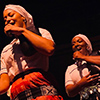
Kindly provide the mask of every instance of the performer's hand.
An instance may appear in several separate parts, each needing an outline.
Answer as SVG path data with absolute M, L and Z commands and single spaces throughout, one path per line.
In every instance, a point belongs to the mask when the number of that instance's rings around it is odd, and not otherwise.
M 15 25 L 8 24 L 8 26 L 7 24 L 4 28 L 4 31 L 7 36 L 12 37 L 12 35 L 17 36 L 21 35 L 23 30 L 23 28 L 15 26 Z
M 83 56 L 86 56 L 84 55 L 78 51 L 77 51 L 73 53 L 73 59 L 82 59 Z
M 90 71 L 89 74 L 85 76 L 79 81 L 82 87 L 83 86 L 84 87 L 91 86 L 97 83 L 100 78 L 99 74 L 90 75 Z

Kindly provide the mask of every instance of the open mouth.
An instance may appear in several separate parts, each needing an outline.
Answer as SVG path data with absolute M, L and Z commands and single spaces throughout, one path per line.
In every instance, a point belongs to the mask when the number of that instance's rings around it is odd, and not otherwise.
M 77 47 L 75 51 L 79 51 L 83 48 Z
M 12 22 L 8 24 L 14 25 L 15 23 L 16 22 Z
M 78 48 L 77 51 L 80 51 L 81 49 L 82 48 Z
M 14 25 L 15 24 L 15 20 L 9 20 L 8 24 Z

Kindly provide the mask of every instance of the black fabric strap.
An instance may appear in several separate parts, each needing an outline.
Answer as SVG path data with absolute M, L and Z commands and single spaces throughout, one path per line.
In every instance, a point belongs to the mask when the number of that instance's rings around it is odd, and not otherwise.
M 21 78 L 24 78 L 24 76 L 29 74 L 33 72 L 43 72 L 42 69 L 29 69 L 20 73 L 14 77 L 13 81 L 14 83 L 17 79 Z
M 28 100 L 31 99 L 29 100 L 34 99 L 39 96 L 42 96 L 40 88 L 30 88 L 32 89 L 28 89 L 22 92 L 15 97 L 14 100 Z
M 41 96 L 54 95 L 58 95 L 57 90 L 52 86 L 53 85 L 49 86 L 44 85 L 36 88 L 31 88 L 24 91 L 18 94 L 14 99 L 15 100 L 28 100 L 35 99 L 37 97 Z

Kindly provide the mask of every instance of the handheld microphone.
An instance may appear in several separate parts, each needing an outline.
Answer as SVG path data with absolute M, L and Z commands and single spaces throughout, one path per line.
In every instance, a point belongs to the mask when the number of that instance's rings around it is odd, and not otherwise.
M 18 37 L 20 41 L 21 49 L 22 51 L 25 56 L 30 56 L 34 54 L 35 52 L 36 54 L 36 51 L 32 45 L 29 41 L 30 40 L 27 40 L 26 36 L 25 38 L 23 34 L 22 34 Z
M 11 31 L 7 31 L 7 36 L 11 37 L 15 37 L 13 33 Z
M 73 58 L 73 60 L 75 60 L 77 66 L 81 66 L 82 64 L 82 60 L 81 59 L 77 59 Z
M 73 60 L 75 60 L 77 66 L 81 66 L 82 64 L 82 60 L 77 58 L 73 58 Z M 79 51 L 77 48 L 74 52 Z
M 73 58 L 73 60 L 75 60 L 77 66 L 81 66 L 82 64 L 82 60 L 81 59 L 77 59 Z
M 9 30 L 8 33 L 7 31 L 8 35 L 12 35 L 12 34 Z

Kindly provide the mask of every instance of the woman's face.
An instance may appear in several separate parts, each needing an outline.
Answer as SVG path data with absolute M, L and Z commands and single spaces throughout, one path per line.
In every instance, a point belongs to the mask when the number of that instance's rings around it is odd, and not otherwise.
M 24 23 L 25 18 L 15 11 L 10 9 L 8 9 L 4 11 L 3 14 L 4 19 L 5 23 L 5 26 L 9 24 L 14 25 L 20 27 L 25 27 L 25 21 Z
M 72 40 L 72 49 L 75 53 L 75 51 L 80 51 L 80 53 L 85 54 L 87 51 L 88 53 L 87 49 L 87 45 L 85 41 L 81 38 L 77 36 L 78 37 L 74 37 Z

